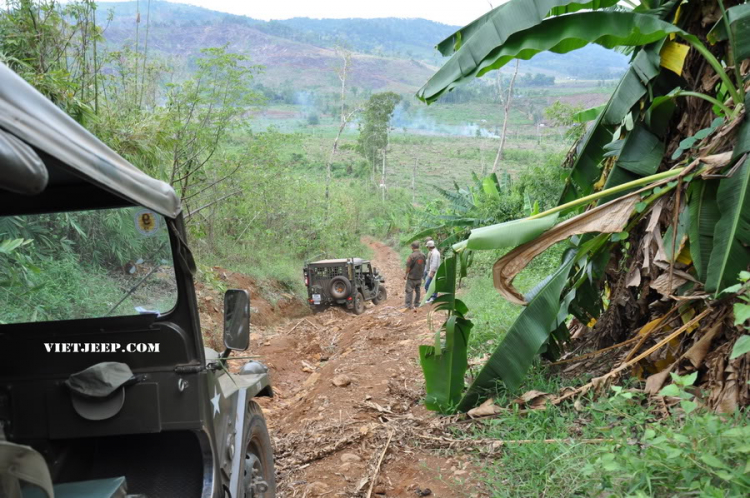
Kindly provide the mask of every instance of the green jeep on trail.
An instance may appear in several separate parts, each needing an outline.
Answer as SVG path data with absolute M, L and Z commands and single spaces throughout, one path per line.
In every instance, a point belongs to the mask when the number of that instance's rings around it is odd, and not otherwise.
M 387 299 L 387 292 L 384 284 L 386 279 L 372 266 L 371 262 L 360 258 L 350 258 L 346 259 L 330 259 L 317 261 L 306 264 L 303 269 L 304 280 L 308 291 L 308 302 L 314 313 L 333 305 L 344 305 L 358 315 L 363 313 L 365 309 L 365 301 L 372 301 L 375 306 Z
M 0 62 L 0 496 L 16 498 L 269 498 L 275 497 L 274 464 L 271 443 L 262 411 L 253 398 L 273 395 L 267 368 L 256 360 L 245 363 L 236 374 L 228 372 L 227 360 L 232 350 L 245 351 L 249 346 L 250 302 L 247 290 L 227 290 L 224 301 L 224 351 L 204 349 L 193 277 L 196 267 L 188 245 L 180 200 L 170 186 L 143 173 L 114 152 Z M 69 278 L 35 268 L 67 269 Z M 75 296 L 54 289 L 75 289 Z

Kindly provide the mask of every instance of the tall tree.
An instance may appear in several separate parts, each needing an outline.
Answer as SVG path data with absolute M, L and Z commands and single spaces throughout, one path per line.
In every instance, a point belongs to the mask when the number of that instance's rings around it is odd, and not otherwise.
M 212 187 L 227 178 L 216 179 L 206 173 L 206 166 L 216 155 L 231 126 L 254 105 L 260 102 L 260 96 L 250 89 L 253 75 L 258 71 L 257 67 L 245 65 L 247 58 L 242 55 L 228 52 L 225 47 L 202 49 L 200 58 L 196 60 L 197 70 L 193 76 L 182 83 L 170 85 L 167 97 L 167 105 L 162 120 L 168 147 L 171 151 L 171 170 L 169 176 L 170 183 L 177 189 L 186 205 L 188 216 L 205 206 L 189 210 L 187 206 L 195 203 L 201 194 L 210 193 Z M 222 198 L 240 193 L 236 190 Z
M 371 177 L 374 183 L 376 164 L 383 162 L 383 173 L 385 169 L 385 158 L 388 142 L 388 133 L 392 116 L 396 106 L 401 100 L 401 95 L 391 92 L 372 94 L 365 106 L 358 139 L 357 151 L 372 164 Z
M 351 52 L 345 49 L 338 48 L 336 51 L 342 60 L 341 66 L 337 68 L 336 73 L 341 83 L 340 96 L 340 109 L 339 118 L 340 118 L 338 131 L 333 143 L 332 149 L 326 165 L 326 186 L 325 190 L 326 208 L 326 217 L 328 211 L 329 203 L 331 176 L 331 170 L 333 158 L 337 150 L 340 137 L 347 124 L 359 109 L 357 108 L 347 112 L 346 99 L 346 88 L 348 75 L 351 67 Z
M 516 60 L 515 68 L 507 90 L 507 96 L 503 96 L 502 79 L 499 71 L 497 78 L 498 97 L 503 107 L 503 123 L 501 135 L 501 140 L 491 172 L 495 173 L 498 167 L 499 163 L 503 158 L 503 152 L 506 141 L 507 126 L 512 102 L 514 84 L 519 70 L 519 60 Z

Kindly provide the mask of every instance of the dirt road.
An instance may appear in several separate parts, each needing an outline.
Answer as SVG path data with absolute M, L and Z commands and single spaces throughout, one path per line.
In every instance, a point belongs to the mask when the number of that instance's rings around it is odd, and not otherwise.
M 283 327 L 258 328 L 252 342 L 263 344 L 257 352 L 270 368 L 276 397 L 262 402 L 275 445 L 279 497 L 362 496 L 412 497 L 417 496 L 450 497 L 479 496 L 476 486 L 467 482 L 470 476 L 467 457 L 439 453 L 428 448 L 435 428 L 443 424 L 442 419 L 425 410 L 420 403 L 423 393 L 423 381 L 418 359 L 418 344 L 431 341 L 426 307 L 414 312 L 403 313 L 403 282 L 398 253 L 377 241 L 367 241 L 375 251 L 374 264 L 385 274 L 389 299 L 376 307 L 368 302 L 366 312 L 359 316 L 341 309 L 332 309 L 320 314 L 289 320 Z

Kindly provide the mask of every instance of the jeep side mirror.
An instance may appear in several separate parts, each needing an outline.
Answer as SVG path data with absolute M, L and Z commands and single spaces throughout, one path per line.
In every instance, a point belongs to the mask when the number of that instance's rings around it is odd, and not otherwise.
M 249 347 L 250 324 L 250 300 L 247 290 L 231 289 L 226 291 L 224 298 L 224 344 L 227 349 L 238 350 L 245 350 Z

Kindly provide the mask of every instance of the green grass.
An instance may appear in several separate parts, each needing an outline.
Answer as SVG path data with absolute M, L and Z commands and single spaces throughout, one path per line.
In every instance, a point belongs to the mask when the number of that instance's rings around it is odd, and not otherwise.
M 580 497 L 686 497 L 691 496 L 734 497 L 747 496 L 750 486 L 747 463 L 750 452 L 750 428 L 744 415 L 739 413 L 723 416 L 698 410 L 687 415 L 678 407 L 673 407 L 673 417 L 663 419 L 648 404 L 643 393 L 616 387 L 598 400 L 589 395 L 575 404 L 549 405 L 544 409 L 522 411 L 516 406 L 498 416 L 469 426 L 456 426 L 454 437 L 460 438 L 507 441 L 528 439 L 534 442 L 504 445 L 492 458 L 477 456 L 474 464 L 480 469 L 479 477 L 493 498 Z M 584 379 L 565 383 L 538 366 L 531 372 L 519 393 L 534 390 L 549 393 L 558 392 L 563 385 L 579 385 Z M 500 393 L 498 403 L 506 407 L 516 394 Z M 585 439 L 599 441 L 586 444 Z
M 499 251 L 489 251 L 487 252 L 475 252 L 475 260 L 467 278 L 463 280 L 459 296 L 467 305 L 470 311 L 468 316 L 474 323 L 469 343 L 469 357 L 479 358 L 490 354 L 499 344 L 522 310 L 522 307 L 508 302 L 499 295 L 492 282 L 492 264 L 505 252 Z M 532 261 L 515 279 L 514 284 L 521 292 L 528 292 L 557 268 L 564 248 L 564 244 L 558 244 Z
M 57 259 L 39 261 L 36 265 L 39 271 L 32 277 L 37 287 L 26 289 L 16 287 L 0 288 L 0 323 L 14 323 L 64 320 L 101 317 L 106 315 L 144 275 L 126 275 L 121 268 L 106 269 L 92 264 L 88 261 L 80 262 L 75 256 L 62 253 Z M 135 306 L 166 312 L 172 309 L 177 300 L 176 287 L 173 275 L 156 273 L 120 304 L 114 312 L 114 316 L 136 315 Z

